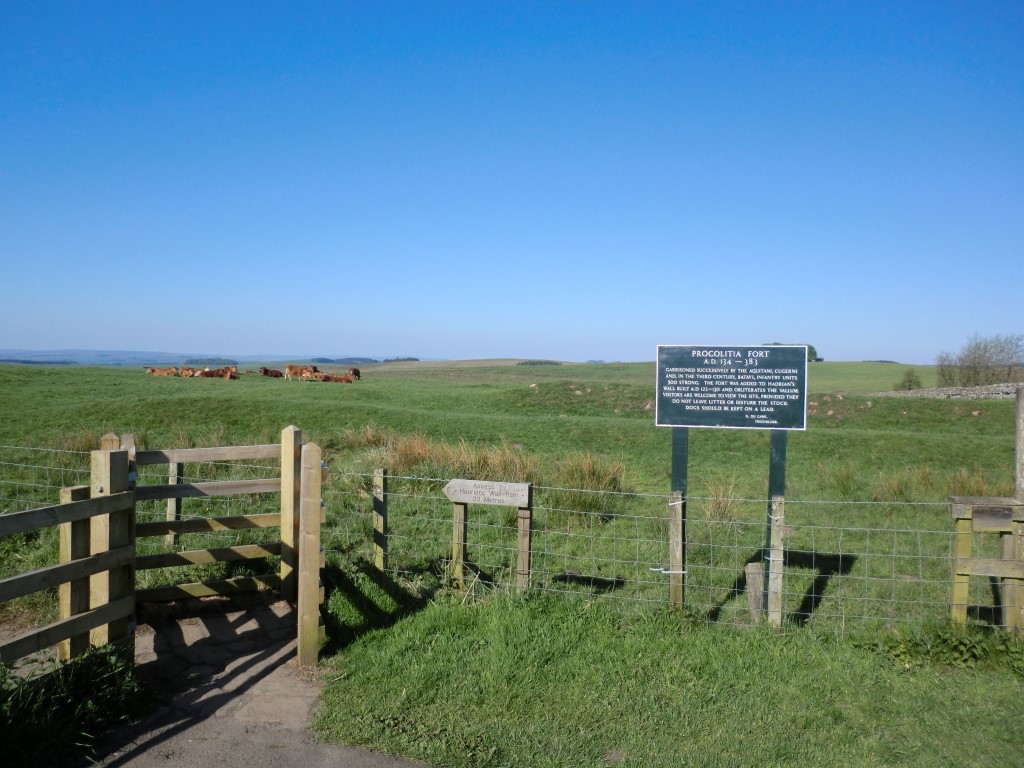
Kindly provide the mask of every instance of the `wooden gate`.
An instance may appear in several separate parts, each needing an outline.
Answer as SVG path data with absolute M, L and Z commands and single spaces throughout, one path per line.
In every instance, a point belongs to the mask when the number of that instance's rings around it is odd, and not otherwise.
M 53 526 L 60 527 L 60 563 L 0 581 L 0 603 L 57 586 L 60 618 L 53 624 L 24 633 L 0 646 L 0 662 L 8 663 L 57 644 L 59 658 L 72 658 L 92 646 L 132 640 L 137 604 L 272 589 L 279 590 L 284 599 L 297 603 L 299 664 L 314 664 L 323 632 L 319 609 L 324 597 L 319 574 L 324 563 L 319 530 L 325 514 L 320 491 L 326 470 L 319 445 L 302 442 L 301 431 L 291 426 L 282 431 L 280 444 L 136 452 L 133 436 L 104 435 L 101 450 L 93 452 L 90 485 L 63 489 L 59 505 L 0 516 L 0 536 L 25 533 Z M 280 555 L 279 572 L 250 577 L 174 584 L 136 591 L 137 570 L 221 562 L 261 560 Z M 280 493 L 280 510 L 276 513 L 181 519 L 181 498 L 241 494 Z M 184 483 L 182 468 L 185 463 L 244 460 L 248 459 L 280 459 L 279 476 L 261 479 Z M 279 528 L 280 534 L 273 541 L 212 549 L 176 550 L 178 537 L 186 533 Z M 168 516 L 164 521 L 137 522 L 136 502 L 168 499 Z M 137 486 L 138 466 L 168 464 L 168 484 Z M 167 551 L 139 556 L 136 543 L 143 537 L 163 537 Z

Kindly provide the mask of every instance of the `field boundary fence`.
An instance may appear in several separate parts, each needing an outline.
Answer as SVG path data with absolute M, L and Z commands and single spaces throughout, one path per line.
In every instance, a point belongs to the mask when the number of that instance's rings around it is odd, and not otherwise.
M 635 493 L 532 486 L 529 589 L 584 599 L 617 601 L 625 605 L 678 606 L 695 620 L 746 627 L 760 620 L 842 634 L 850 630 L 949 623 L 957 559 L 969 540 L 973 558 L 1006 559 L 1005 542 L 983 529 L 966 533 L 952 516 L 953 501 L 903 502 L 898 501 L 778 499 L 784 506 L 775 541 L 766 540 L 773 499 L 689 496 L 678 525 L 672 518 L 679 500 L 670 493 Z M 326 476 L 321 491 L 326 511 L 320 534 L 328 566 L 377 570 L 414 591 L 428 576 L 452 585 L 454 506 L 442 491 L 451 479 L 334 469 Z M 470 504 L 465 520 L 466 592 L 473 594 L 516 588 L 522 546 L 517 508 Z M 50 503 L 61 487 L 81 483 L 89 453 L 0 446 L 0 512 Z M 1012 626 L 1013 590 L 1000 573 L 974 572 L 974 578 L 959 580 L 957 600 L 966 621 L 987 626 Z M 249 507 L 255 502 L 245 497 L 233 500 L 191 499 L 203 508 L 183 516 L 218 517 L 216 503 Z M 206 533 L 232 547 L 232 531 Z M 681 534 L 685 550 L 673 553 L 672 539 Z M 162 508 L 151 513 L 159 520 L 167 515 Z

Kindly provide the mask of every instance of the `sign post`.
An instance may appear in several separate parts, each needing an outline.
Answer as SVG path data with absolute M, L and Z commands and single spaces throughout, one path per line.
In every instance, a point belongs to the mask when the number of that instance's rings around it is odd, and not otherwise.
M 680 493 L 683 518 L 680 533 L 685 539 L 685 515 L 688 450 L 688 428 L 767 429 L 771 431 L 769 471 L 767 538 L 762 558 L 767 558 L 772 538 L 772 498 L 784 496 L 787 431 L 806 429 L 807 345 L 708 345 L 658 346 L 657 368 L 656 425 L 673 428 L 672 491 Z M 764 605 L 768 604 L 769 563 L 764 564 Z M 682 548 L 685 564 L 685 542 L 671 541 L 670 549 Z
M 453 578 L 465 589 L 464 570 L 466 550 L 467 508 L 470 503 L 517 507 L 517 534 L 518 550 L 516 576 L 517 588 L 524 589 L 529 586 L 531 571 L 532 541 L 532 484 L 460 479 L 451 479 L 442 490 L 453 505 L 453 555 L 452 562 Z

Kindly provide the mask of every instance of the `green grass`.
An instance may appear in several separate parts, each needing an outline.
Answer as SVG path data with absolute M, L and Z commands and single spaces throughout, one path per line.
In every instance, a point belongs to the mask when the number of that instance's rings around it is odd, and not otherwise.
M 740 766 L 815 765 L 876 766 L 1013 765 L 1018 761 L 1023 740 L 1013 724 L 1024 718 L 1021 674 L 990 668 L 979 657 L 961 668 L 907 663 L 905 657 L 816 638 L 808 633 L 787 634 L 726 630 L 687 624 L 663 610 L 622 613 L 602 603 L 533 596 L 500 596 L 472 605 L 439 601 L 383 630 L 366 634 L 328 662 L 326 689 L 316 725 L 324 738 L 412 756 L 439 766 L 662 766 L 671 765 Z
M 136 675 L 133 660 L 128 659 L 122 649 L 109 646 L 92 650 L 70 662 L 59 665 L 51 672 L 26 678 L 13 676 L 0 664 L 0 741 L 4 746 L 4 764 L 14 766 L 38 766 L 83 765 L 82 759 L 90 757 L 97 736 L 117 724 L 141 716 L 151 707 L 151 698 Z
M 788 547 L 809 557 L 788 563 L 785 633 L 753 631 L 733 587 L 746 559 L 762 545 L 769 446 L 765 431 L 690 430 L 687 618 L 664 611 L 665 585 L 638 556 L 661 558 L 671 458 L 671 431 L 653 426 L 654 363 L 518 366 L 512 361 L 363 365 L 363 382 L 347 385 L 277 381 L 246 374 L 239 381 L 160 379 L 134 369 L 0 366 L 4 403 L 0 445 L 55 448 L 52 460 L 6 453 L 0 479 L 0 511 L 14 511 L 29 491 L 13 479 L 19 464 L 63 464 L 37 484 L 40 503 L 52 503 L 105 432 L 134 433 L 139 449 L 277 442 L 282 428 L 293 423 L 323 448 L 331 469 L 326 496 L 327 665 L 335 668 L 320 722 L 326 736 L 417 756 L 439 765 L 930 765 L 1012 764 L 1024 746 L 1018 732 L 1000 726 L 1021 719 L 1019 651 L 999 654 L 986 635 L 948 636 L 942 627 L 911 637 L 905 628 L 942 618 L 948 593 L 948 495 L 1013 494 L 1015 404 L 1011 401 L 951 401 L 876 397 L 902 378 L 903 365 L 820 363 L 810 365 L 809 429 L 788 435 L 786 524 L 795 527 Z M 450 556 L 450 504 L 434 499 L 443 483 L 398 478 L 463 476 L 537 483 L 536 584 L 570 595 L 506 596 L 514 564 L 514 516 L 500 508 L 472 510 L 470 551 L 497 581 L 477 580 L 467 594 L 453 590 L 443 562 Z M 382 464 L 392 471 L 392 569 L 382 576 L 367 566 L 369 472 Z M 54 559 L 55 536 L 0 543 L 0 578 Z M 272 509 L 276 500 L 187 499 L 186 514 L 219 515 Z M 834 578 L 809 622 L 800 613 L 821 572 L 849 567 L 848 553 L 857 554 L 849 579 Z M 889 605 L 893 621 L 858 629 L 845 600 Z M 206 480 L 260 470 L 188 467 Z M 579 488 L 651 494 L 655 497 L 575 493 Z M 992 600 L 979 582 L 971 600 Z M 918 369 L 925 386 L 932 386 L 932 369 Z M 628 606 L 601 598 L 610 595 L 633 598 Z M 150 504 L 144 514 L 162 515 L 162 505 Z

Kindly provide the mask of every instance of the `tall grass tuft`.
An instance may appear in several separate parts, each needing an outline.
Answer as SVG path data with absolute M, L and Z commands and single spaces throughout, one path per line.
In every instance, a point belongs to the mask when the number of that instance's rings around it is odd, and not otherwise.
M 714 525 L 721 525 L 735 520 L 737 516 L 736 509 L 738 478 L 735 472 L 727 477 L 722 471 L 712 471 L 706 476 L 706 494 L 698 508 L 708 523 Z

